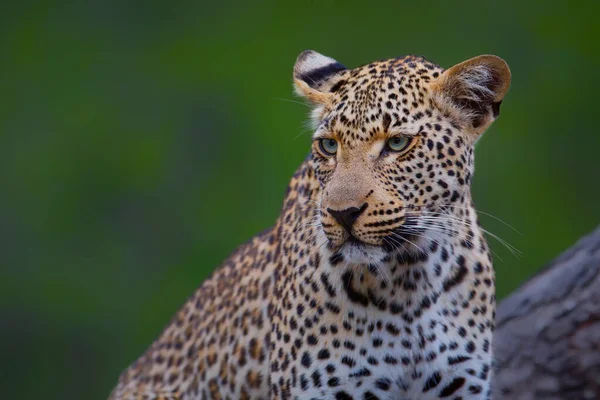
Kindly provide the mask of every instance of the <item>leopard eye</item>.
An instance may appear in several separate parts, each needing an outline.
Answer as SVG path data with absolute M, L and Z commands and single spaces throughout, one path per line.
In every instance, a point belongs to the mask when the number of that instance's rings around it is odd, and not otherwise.
M 319 145 L 322 152 L 327 155 L 332 156 L 336 154 L 338 146 L 338 144 L 336 140 L 329 138 L 324 138 L 319 140 Z
M 395 152 L 401 152 L 407 148 L 411 142 L 409 138 L 405 136 L 397 136 L 390 138 L 387 142 L 387 146 L 388 150 Z

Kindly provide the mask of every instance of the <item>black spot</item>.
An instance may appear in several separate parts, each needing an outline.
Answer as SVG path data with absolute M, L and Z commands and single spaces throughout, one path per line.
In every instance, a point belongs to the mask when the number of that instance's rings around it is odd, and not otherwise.
M 480 379 L 485 380 L 487 379 L 489 371 L 490 368 L 488 364 L 484 364 L 480 373 L 479 376 Z
M 321 360 L 325 360 L 329 358 L 330 356 L 330 352 L 328 349 L 324 348 L 318 352 L 317 358 Z
M 427 296 L 426 296 L 422 299 L 421 304 L 421 308 L 426 309 L 428 309 L 431 305 L 431 301 L 429 297 Z
M 320 277 L 321 282 L 329 295 L 329 296 L 333 297 L 337 296 L 334 288 L 333 287 L 330 283 L 328 278 L 328 274 L 322 273 Z
M 468 273 L 468 270 L 464 264 L 457 266 L 457 270 L 454 275 L 450 277 L 445 279 L 443 283 L 443 290 L 447 292 L 452 288 L 460 284 Z
M 395 302 L 392 302 L 389 307 L 391 314 L 396 315 L 404 311 L 403 306 Z
M 388 391 L 390 388 L 391 382 L 390 380 L 386 378 L 381 378 L 383 379 L 378 379 L 375 383 L 376 387 L 381 390 L 386 391 Z
M 465 378 L 461 377 L 457 377 L 459 378 L 456 378 L 441 391 L 439 395 L 440 398 L 449 397 L 463 386 L 465 382 Z
M 444 246 L 441 251 L 441 258 L 443 262 L 446 262 L 448 259 L 449 255 L 447 250 Z
M 370 391 L 366 391 L 363 396 L 363 400 L 379 400 L 379 397 L 378 397 L 371 392 Z
M 394 365 L 398 364 L 398 360 L 395 358 L 389 355 L 386 355 L 384 359 L 385 364 Z
M 366 307 L 369 302 L 367 296 L 355 290 L 352 285 L 352 273 L 348 271 L 342 275 L 342 279 L 343 287 L 350 301 L 356 303 L 360 304 Z
M 333 92 L 337 92 L 343 85 L 345 85 L 346 82 L 347 81 L 342 79 L 337 82 L 331 87 L 330 92 L 335 93 Z
M 429 377 L 425 383 L 422 391 L 425 392 L 434 388 L 440 384 L 442 378 L 440 372 L 435 372 Z
M 482 264 L 479 262 L 477 262 L 474 266 L 474 272 L 478 274 L 482 273 L 484 269 Z
M 437 241 L 432 241 L 431 245 L 430 246 L 430 250 L 433 254 L 434 253 L 438 250 L 438 248 L 439 245 Z M 429 192 L 431 189 L 430 187 L 430 189 Z
M 395 336 L 396 336 L 400 333 L 400 329 L 395 325 L 391 323 L 388 323 L 386 326 L 386 331 L 391 334 Z
M 387 131 L 391 123 L 391 117 L 389 113 L 384 113 L 382 123 L 384 132 L 385 131 Z
M 364 367 L 362 368 L 356 372 L 349 375 L 350 378 L 359 377 L 366 377 L 371 375 L 371 374 L 370 370 Z
M 308 352 L 304 352 L 304 353 L 301 360 L 302 365 L 306 368 L 309 368 L 310 366 L 312 361 L 309 353 Z
M 335 377 L 328 379 L 328 386 L 331 387 L 335 387 L 339 386 L 339 378 Z
M 450 365 L 454 365 L 471 360 L 471 357 L 459 355 L 459 356 L 452 357 L 448 357 L 448 364 Z
M 490 343 L 488 339 L 485 339 L 483 345 L 483 351 L 487 353 L 489 351 Z
M 335 253 L 330 257 L 329 261 L 332 266 L 334 266 L 338 264 L 343 261 L 344 258 L 342 254 L 340 253 Z
M 478 394 L 482 392 L 482 387 L 479 385 L 470 385 L 468 388 L 469 392 L 472 394 Z
M 326 302 L 325 305 L 326 308 L 330 311 L 335 314 L 339 314 L 340 312 L 340 308 L 335 304 L 330 302 Z
M 350 368 L 353 368 L 356 364 L 355 360 L 352 358 L 347 356 L 343 356 L 341 360 L 341 363 L 346 365 Z
M 306 378 L 304 374 L 302 374 L 300 378 L 300 381 L 302 390 L 306 391 L 307 387 L 308 389 L 309 382 Z
M 473 341 L 469 341 L 465 347 L 465 348 L 468 353 L 472 353 L 476 350 L 476 346 Z
M 315 370 L 311 376 L 313 383 L 315 387 L 321 387 L 321 376 L 318 370 Z
M 336 400 L 353 400 L 353 397 L 348 394 L 348 393 L 344 391 L 339 391 L 341 392 L 337 392 L 335 396 Z
M 403 252 L 398 254 L 397 259 L 399 263 L 409 265 L 413 265 L 417 263 L 427 261 L 428 257 L 427 253 L 421 251 L 417 251 L 416 253 L 407 252 Z

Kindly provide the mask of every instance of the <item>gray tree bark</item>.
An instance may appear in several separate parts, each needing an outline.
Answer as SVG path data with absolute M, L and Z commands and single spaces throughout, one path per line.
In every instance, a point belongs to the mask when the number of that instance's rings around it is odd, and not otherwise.
M 600 227 L 582 239 L 498 305 L 494 342 L 495 374 L 493 379 L 494 399 L 515 399 L 519 400 L 542 399 L 600 399 Z

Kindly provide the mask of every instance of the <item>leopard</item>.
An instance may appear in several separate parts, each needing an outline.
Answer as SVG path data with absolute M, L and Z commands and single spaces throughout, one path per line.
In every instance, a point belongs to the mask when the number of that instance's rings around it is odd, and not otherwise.
M 300 53 L 293 68 L 294 91 L 309 104 L 312 139 L 309 154 L 293 175 L 285 193 L 281 212 L 273 226 L 239 247 L 187 300 L 153 344 L 122 373 L 109 399 L 267 399 L 272 400 L 487 399 L 491 397 L 494 323 L 496 298 L 493 259 L 473 202 L 474 145 L 497 117 L 512 76 L 506 61 L 494 55 L 480 55 L 444 69 L 420 56 L 411 55 L 382 60 L 351 69 L 312 49 Z

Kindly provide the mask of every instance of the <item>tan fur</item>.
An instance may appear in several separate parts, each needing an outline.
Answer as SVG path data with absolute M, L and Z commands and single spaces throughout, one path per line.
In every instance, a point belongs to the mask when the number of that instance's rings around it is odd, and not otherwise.
M 305 82 L 298 79 L 294 79 L 296 93 L 301 96 L 305 98 L 311 102 L 317 104 L 327 104 L 332 96 L 328 93 L 313 89 Z

